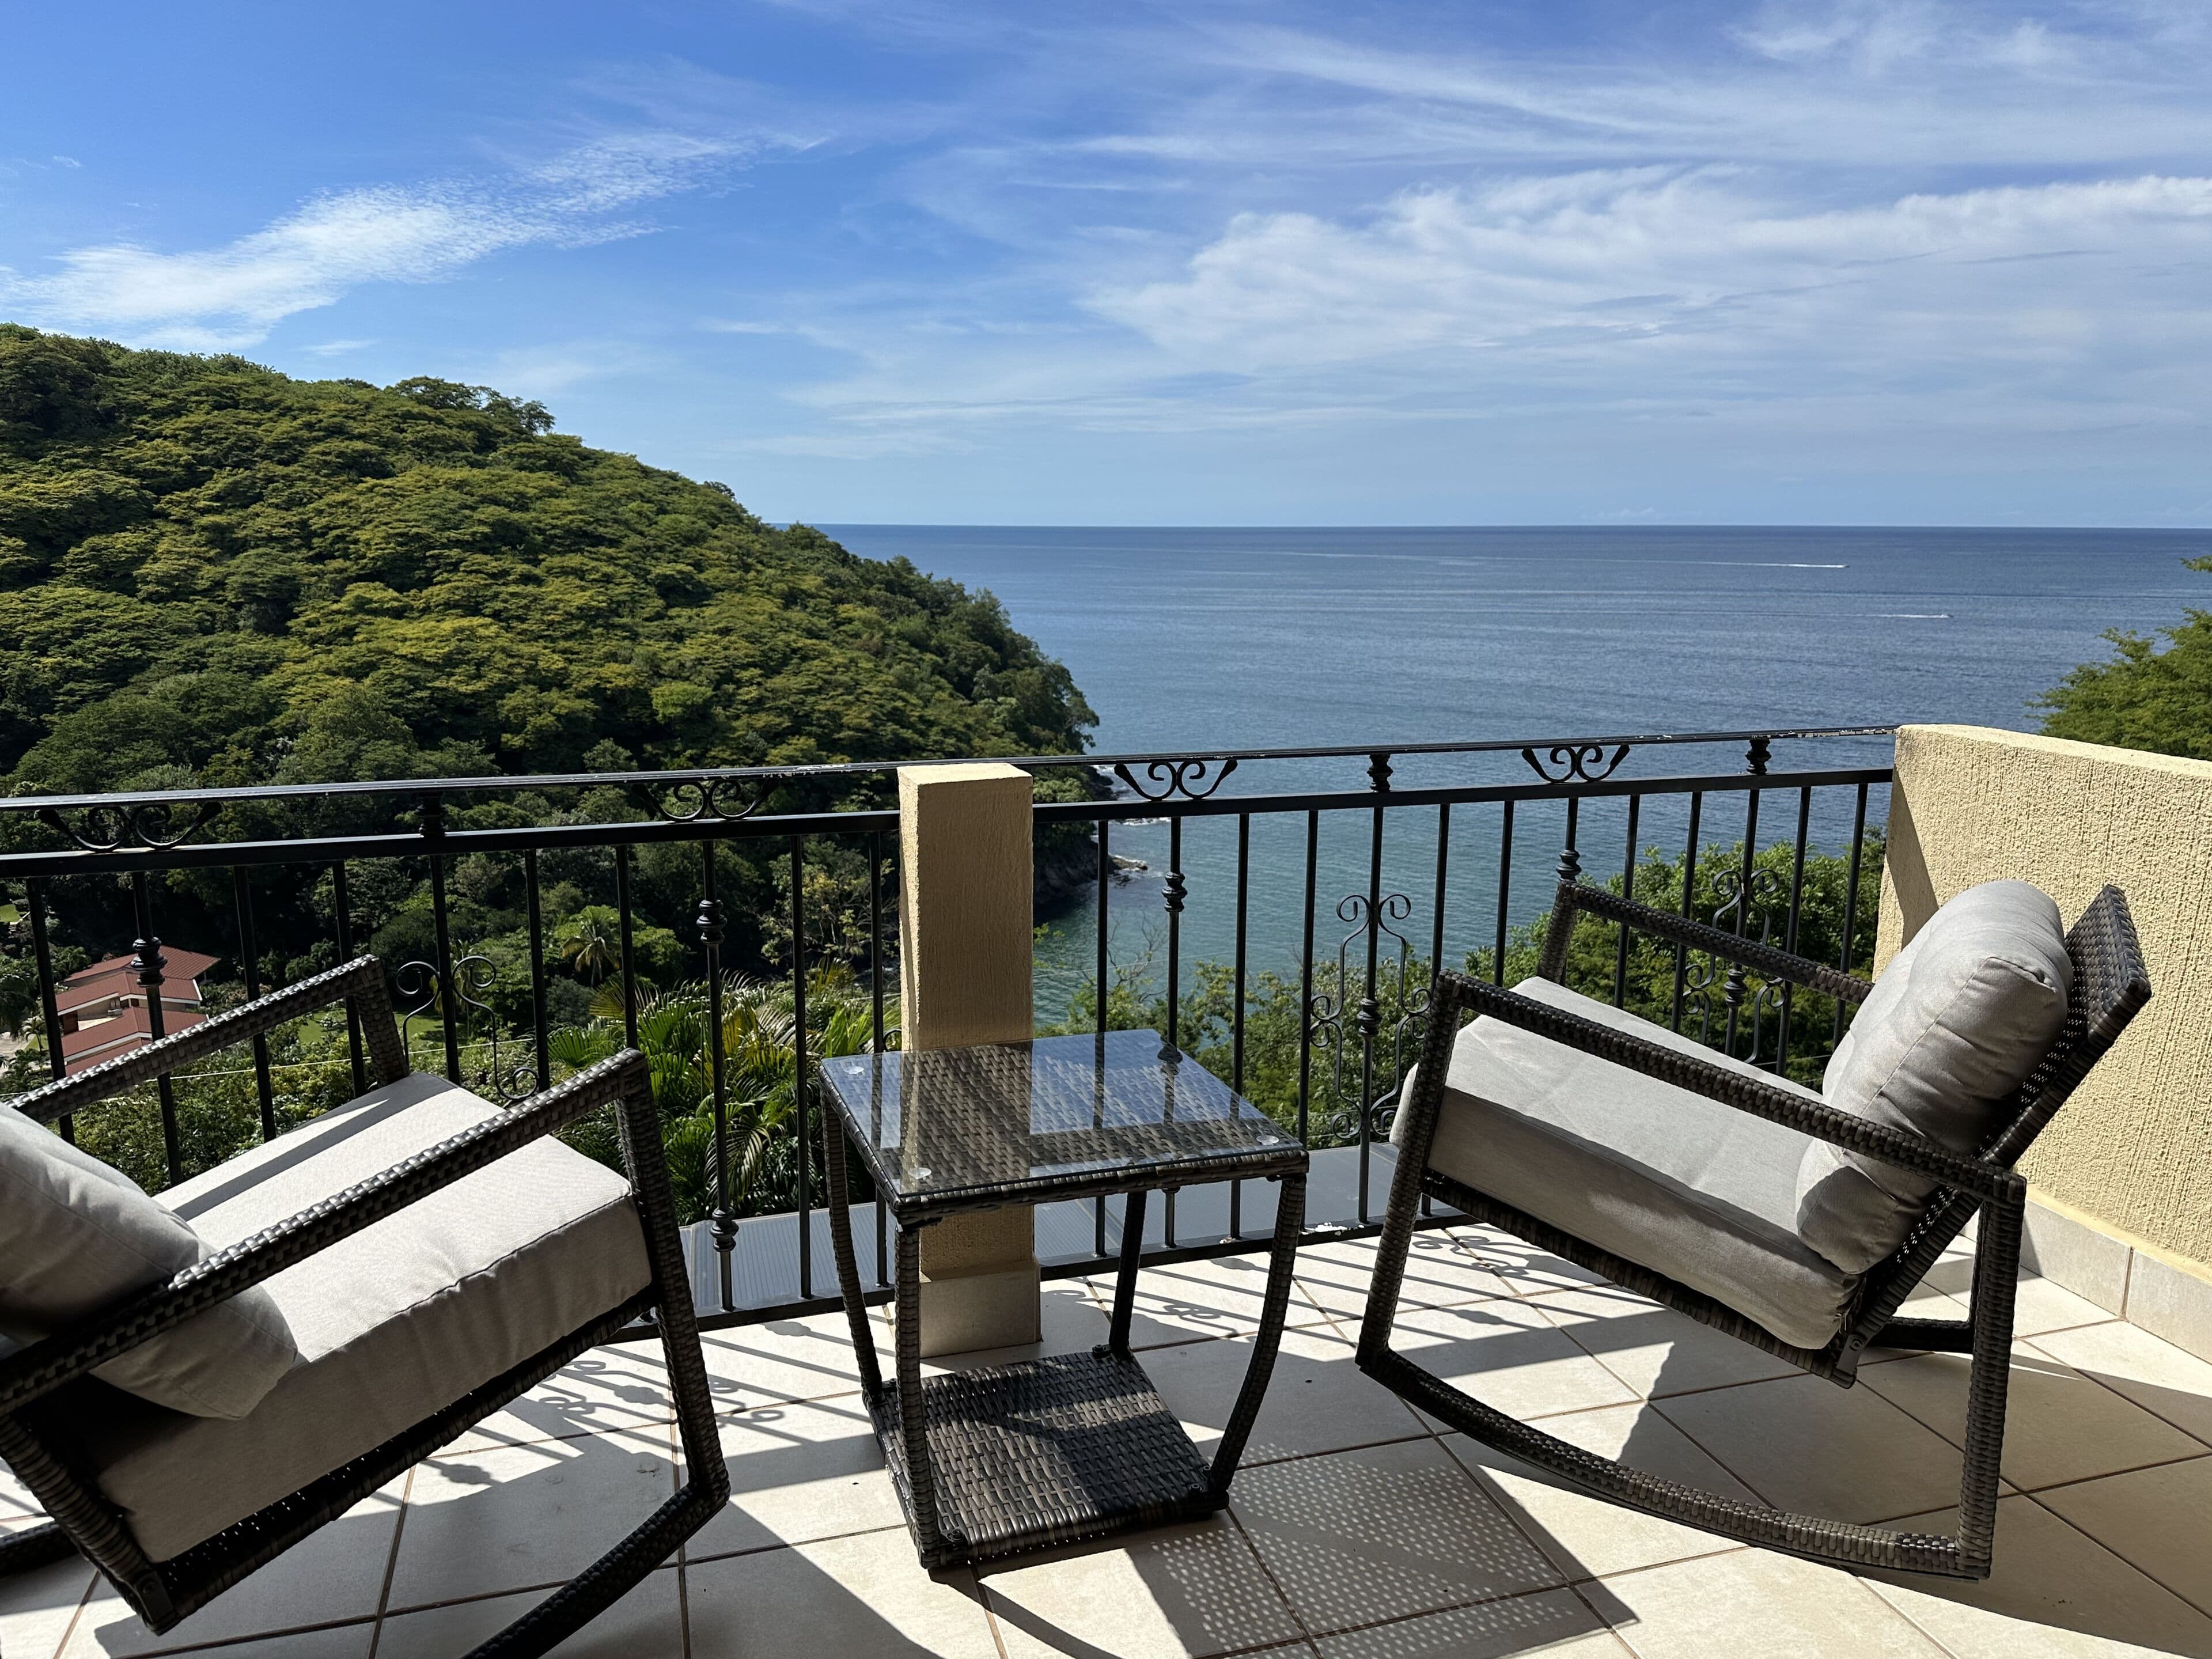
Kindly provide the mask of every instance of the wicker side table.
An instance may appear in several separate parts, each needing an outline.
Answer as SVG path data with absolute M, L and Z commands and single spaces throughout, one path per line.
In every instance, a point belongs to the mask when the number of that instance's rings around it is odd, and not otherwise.
M 869 1409 L 926 1567 L 984 1561 L 1200 1516 L 1222 1507 L 1267 1389 L 1286 1313 L 1304 1203 L 1307 1152 L 1198 1064 L 1149 1032 L 1132 1031 L 909 1054 L 862 1054 L 823 1062 L 819 1075 L 840 1130 L 825 1135 L 829 1212 L 836 1267 Z M 924 1378 L 920 1367 L 920 1231 L 951 1213 L 1114 1194 L 1128 1194 L 1109 1340 L 1091 1351 Z M 1267 1293 L 1245 1382 L 1210 1463 L 1190 1442 L 1130 1352 L 1128 1337 L 1147 1192 L 1239 1177 L 1280 1182 Z M 896 1224 L 896 1377 L 882 1378 L 854 1259 L 844 1142 L 850 1138 Z

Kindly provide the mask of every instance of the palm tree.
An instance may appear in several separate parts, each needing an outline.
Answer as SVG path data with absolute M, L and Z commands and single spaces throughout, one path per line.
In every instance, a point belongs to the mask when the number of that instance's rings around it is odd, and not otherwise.
M 721 1032 L 732 1210 L 741 1216 L 795 1202 L 797 1031 L 791 983 L 732 974 L 723 981 Z M 679 1207 L 685 1221 L 705 1219 L 714 1208 L 720 1165 L 713 1108 L 709 986 L 696 981 L 646 994 L 638 1010 L 638 1046 L 647 1057 Z M 867 1051 L 873 1048 L 872 999 L 842 963 L 819 968 L 808 977 L 806 1047 L 810 1060 Z M 623 1042 L 623 1001 L 618 984 L 608 983 L 594 999 L 590 1023 L 552 1033 L 548 1053 L 562 1076 L 617 1053 Z M 618 1168 L 617 1133 L 611 1112 L 576 1127 L 568 1136 L 580 1148 Z M 896 1000 L 886 1006 L 885 1047 L 896 1047 Z
M 603 906 L 584 906 L 556 930 L 556 945 L 562 957 L 573 969 L 588 975 L 591 984 L 599 985 L 607 973 L 620 966 L 619 915 L 612 908 Z

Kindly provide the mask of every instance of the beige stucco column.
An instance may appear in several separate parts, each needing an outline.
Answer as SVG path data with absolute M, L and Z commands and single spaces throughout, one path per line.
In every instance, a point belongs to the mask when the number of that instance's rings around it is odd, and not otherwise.
M 902 848 L 901 975 L 902 1048 L 915 1050 L 1029 1039 L 1034 1033 L 1032 996 L 1033 897 L 1030 775 L 1012 765 L 984 763 L 905 767 L 899 771 Z M 1034 1342 L 1040 1335 L 1039 1273 L 1034 1251 L 1033 1212 L 1027 1206 L 1010 1206 L 946 1220 L 927 1229 L 921 1237 L 921 1353 L 926 1357 Z

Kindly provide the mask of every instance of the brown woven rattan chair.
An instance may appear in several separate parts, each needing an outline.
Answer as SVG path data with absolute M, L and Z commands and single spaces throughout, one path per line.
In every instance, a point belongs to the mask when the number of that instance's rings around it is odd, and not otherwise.
M 1578 883 L 1569 855 L 1560 881 L 1533 997 L 1449 973 L 1438 977 L 1419 1066 L 1392 1130 L 1400 1151 L 1358 1352 L 1360 1367 L 1403 1397 L 1462 1432 L 1614 1503 L 1741 1540 L 1840 1565 L 1885 1567 L 1975 1580 L 1990 1575 L 2027 1184 L 2013 1165 L 2151 994 L 2124 895 L 2106 886 L 2064 939 L 2073 975 L 2063 1027 L 1974 1156 L 1960 1156 L 1929 1139 L 1827 1105 L 1814 1093 L 1559 987 L 1577 914 L 1584 913 L 1737 964 L 1751 975 L 1862 1003 L 1874 988 L 1852 975 Z M 1415 1224 L 1425 1196 L 1503 1230 L 1829 1381 L 1850 1388 L 1870 1346 L 1971 1355 L 1958 1534 L 1943 1538 L 1767 1509 L 1651 1475 L 1567 1443 L 1484 1405 L 1391 1347 L 1392 1326 Z M 1864 1273 L 1826 1281 L 1836 1293 L 1818 1346 L 1785 1341 L 1746 1308 L 1598 1246 L 1431 1166 L 1455 1049 L 1466 1014 L 1482 1015 L 1604 1063 L 1596 1072 L 1648 1091 L 1646 1079 L 1940 1183 L 1902 1243 Z M 1978 1213 L 1970 1318 L 1961 1321 L 1898 1317 L 1905 1299 Z M 1686 1229 L 1723 1224 L 1723 1206 L 1699 1221 L 1697 1196 L 1675 1185 Z M 1668 1221 L 1669 1183 L 1654 1176 L 1633 1198 Z M 1676 1095 L 1675 1101 L 1729 1127 L 1742 1121 Z M 1811 1281 L 1822 1263 L 1790 1259 Z
M 210 1254 L 190 1267 L 0 1358 L 0 1454 L 47 1511 L 49 1523 L 0 1539 L 0 1574 L 82 1553 L 156 1633 L 178 1622 L 595 1346 L 649 1316 L 665 1349 L 688 1484 L 600 1559 L 478 1648 L 476 1656 L 540 1656 L 611 1605 L 720 1510 L 729 1495 L 645 1058 L 628 1050 L 504 1111 L 441 1079 L 410 1074 L 380 964 L 364 957 L 25 1097 L 15 1108 L 46 1123 L 341 1000 L 349 1002 L 366 1036 L 376 1089 L 164 1194 L 161 1202 L 198 1230 Z M 88 1373 L 289 1268 L 288 1281 L 268 1287 L 299 1337 L 299 1359 L 244 1416 L 222 1422 L 152 1405 Z M 545 1137 L 609 1105 L 617 1109 L 628 1182 Z M 308 1335 L 349 1316 L 349 1342 L 326 1353 Z M 477 1254 L 465 1267 L 433 1266 L 459 1237 Z M 422 1297 L 423 1274 L 459 1275 Z

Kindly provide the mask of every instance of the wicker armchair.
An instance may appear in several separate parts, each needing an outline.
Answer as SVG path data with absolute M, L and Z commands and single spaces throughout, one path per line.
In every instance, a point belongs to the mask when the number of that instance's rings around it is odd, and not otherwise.
M 1751 975 L 1863 1003 L 1875 988 L 1844 973 L 1578 883 L 1568 856 L 1537 978 L 1513 992 L 1450 973 L 1438 978 L 1419 1066 L 1392 1129 L 1400 1151 L 1358 1352 L 1360 1367 L 1412 1403 L 1473 1437 L 1620 1504 L 1754 1544 L 1840 1565 L 1877 1566 L 1978 1580 L 1990 1573 L 2026 1184 L 2013 1165 L 2151 994 L 2123 894 L 2106 886 L 2063 939 L 2073 976 L 2063 1028 L 2023 1085 L 1996 1108 L 1996 1126 L 1972 1156 L 1826 1103 L 1820 1095 L 1559 986 L 1577 913 L 1585 913 L 1738 964 Z M 1853 1385 L 1863 1355 L 1874 1346 L 1972 1355 L 1958 1534 L 1942 1538 L 1762 1508 L 1655 1476 L 1571 1445 L 1485 1406 L 1391 1347 L 1392 1327 L 1414 1225 L 1425 1194 L 1844 1388 Z M 1614 1089 L 1636 1107 L 1616 1121 L 1646 1133 L 1645 1108 L 1699 1120 L 1706 1134 L 1744 1133 L 1827 1146 L 1925 1178 L 1935 1188 L 1901 1243 L 1863 1273 L 1843 1274 L 1805 1248 L 1786 1217 L 1758 1237 L 1736 1193 L 1711 1194 L 1577 1139 L 1571 1148 L 1618 1182 L 1594 1207 L 1571 1190 L 1522 1186 L 1517 1205 L 1435 1167 L 1451 1067 L 1461 1045 L 1496 1041 L 1509 1027 L 1521 1053 L 1552 1053 L 1582 1091 Z M 1898 1318 L 1905 1299 L 1978 1213 L 1970 1319 Z M 1662 1235 L 1634 1261 L 1571 1230 L 1607 1206 Z M 1707 1289 L 1650 1264 L 1686 1238 Z M 1484 1148 L 1463 1130 L 1455 1168 L 1486 1181 Z M 1489 1017 L 1462 1031 L 1466 1014 Z M 1764 1249 L 1767 1264 L 1744 1268 Z
M 52 1517 L 48 1524 L 0 1539 L 0 1574 L 81 1553 L 94 1563 L 154 1632 L 164 1632 L 595 1345 L 649 1316 L 667 1356 L 688 1484 L 598 1562 L 475 1650 L 477 1656 L 539 1656 L 611 1605 L 719 1510 L 728 1493 L 646 1060 L 627 1051 L 505 1111 L 442 1079 L 410 1073 L 380 964 L 364 957 L 31 1094 L 16 1109 L 46 1123 L 343 999 L 360 1018 L 377 1088 L 162 1194 L 161 1206 L 198 1233 L 203 1260 L 0 1358 L 0 1453 Z M 290 1325 L 269 1316 L 297 1358 L 279 1353 L 273 1385 L 240 1415 L 192 1416 L 113 1386 L 114 1362 L 256 1286 Z M 628 1182 L 547 1136 L 610 1104 L 617 1109 Z M 121 1179 L 70 1151 L 77 1175 Z

